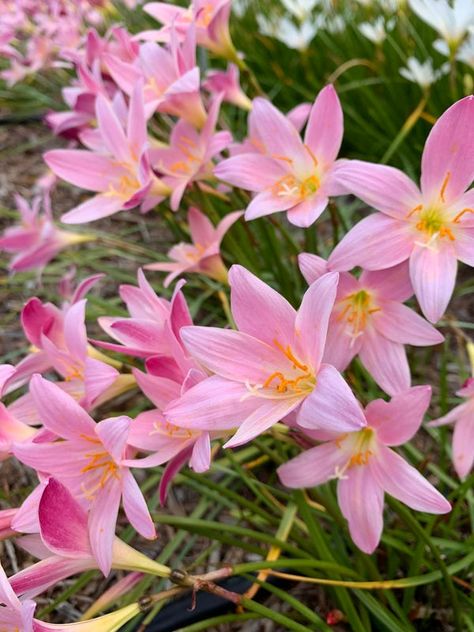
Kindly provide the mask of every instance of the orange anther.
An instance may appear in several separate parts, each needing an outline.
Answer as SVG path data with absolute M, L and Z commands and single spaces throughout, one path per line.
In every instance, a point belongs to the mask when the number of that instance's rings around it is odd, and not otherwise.
M 440 193 L 440 198 L 442 202 L 445 202 L 445 194 L 449 181 L 451 177 L 451 173 L 452 172 L 448 171 L 443 182 Z

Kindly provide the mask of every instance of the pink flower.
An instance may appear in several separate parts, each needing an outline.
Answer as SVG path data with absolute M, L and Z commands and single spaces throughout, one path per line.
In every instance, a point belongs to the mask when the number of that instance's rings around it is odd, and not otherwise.
M 456 391 L 456 395 L 466 398 L 465 402 L 455 407 L 447 414 L 442 417 L 427 424 L 429 426 L 435 427 L 455 423 L 452 444 L 452 457 L 455 469 L 459 477 L 463 479 L 468 475 L 472 468 L 474 461 L 474 378 L 469 378 L 460 390 Z
M 231 143 L 232 139 L 230 132 L 226 131 L 215 132 L 220 105 L 220 98 L 216 98 L 211 104 L 206 122 L 203 128 L 200 132 L 184 120 L 178 121 L 171 132 L 169 147 L 154 149 L 150 152 L 153 167 L 164 176 L 162 182 L 172 190 L 170 205 L 173 211 L 178 210 L 184 191 L 191 183 L 212 178 L 214 166 L 212 158 L 221 152 Z
M 143 8 L 145 12 L 164 25 L 159 31 L 152 31 L 141 33 L 142 37 L 164 41 L 169 41 L 171 29 L 175 28 L 182 38 L 193 25 L 196 30 L 197 43 L 217 55 L 233 61 L 237 61 L 237 55 L 229 33 L 229 20 L 231 9 L 232 0 L 193 0 L 187 9 L 162 2 L 153 2 L 146 4 Z
M 125 131 L 109 101 L 100 94 L 96 100 L 96 114 L 99 132 L 109 155 L 105 155 L 84 150 L 53 150 L 45 154 L 44 158 L 49 167 L 60 177 L 77 186 L 98 192 L 98 194 L 65 214 L 61 219 L 66 223 L 83 223 L 109 216 L 121 210 L 128 210 L 140 204 L 143 212 L 153 207 L 168 193 L 168 188 L 159 181 L 150 169 L 148 157 L 148 139 L 143 108 L 142 87 L 137 83 L 130 102 L 127 129 Z
M 144 87 L 143 99 L 146 117 L 150 116 L 156 111 L 173 115 L 182 118 L 192 125 L 201 128 L 207 119 L 200 93 L 200 71 L 195 59 L 195 29 L 189 29 L 180 45 L 173 29 L 168 49 L 153 42 L 141 44 L 138 57 L 132 62 L 127 63 L 116 56 L 109 54 L 104 55 L 104 62 L 113 79 L 126 94 L 131 95 L 137 82 L 143 81 Z
M 339 195 L 338 169 L 342 161 L 336 161 L 343 135 L 343 115 L 339 100 L 333 86 L 329 85 L 320 92 L 311 110 L 305 134 L 304 143 L 292 122 L 280 112 L 267 100 L 260 98 L 255 99 L 249 118 L 250 135 L 257 147 L 257 152 L 239 154 L 221 162 L 213 171 L 217 177 L 231 184 L 257 193 L 247 208 L 245 217 L 249 220 L 280 211 L 287 211 L 288 220 L 297 226 L 306 227 L 312 224 L 326 208 L 329 196 Z
M 238 67 L 234 64 L 229 64 L 226 71 L 209 71 L 206 79 L 203 83 L 203 87 L 210 92 L 214 94 L 223 94 L 223 100 L 232 103 L 237 106 L 247 110 L 252 109 L 252 103 L 249 98 L 245 95 L 240 86 L 239 79 L 239 72 Z
M 355 356 L 359 356 L 362 363 L 382 389 L 390 395 L 409 389 L 411 381 L 410 371 L 404 345 L 428 346 L 440 343 L 445 339 L 439 332 L 416 313 L 403 304 L 413 293 L 406 262 L 378 273 L 364 270 L 358 279 L 348 273 L 340 274 L 335 304 L 329 321 L 328 336 L 323 361 L 333 365 L 340 371 L 344 371 Z M 325 260 L 315 255 L 304 253 L 299 256 L 300 268 L 309 285 L 327 271 L 327 264 Z
M 91 547 L 100 569 L 106 576 L 111 568 L 115 528 L 121 497 L 127 518 L 136 530 L 147 538 L 155 538 L 155 529 L 140 489 L 128 468 L 122 462 L 128 457 L 127 442 L 131 421 L 128 417 L 109 418 L 97 424 L 73 399 L 52 383 L 35 374 L 30 383 L 30 391 L 45 428 L 58 437 L 58 441 L 41 443 L 17 444 L 14 449 L 14 454 L 22 463 L 53 476 L 66 486 L 89 512 L 88 524 Z
M 15 417 L 4 404 L 0 403 L 0 461 L 7 459 L 11 455 L 13 444 L 18 442 L 25 441 L 33 437 L 38 432 L 37 429 L 31 427 Z
M 384 491 L 416 510 L 435 514 L 449 512 L 451 507 L 447 500 L 414 468 L 389 447 L 400 445 L 411 439 L 418 429 L 431 399 L 431 387 L 419 386 L 394 396 L 389 403 L 380 399 L 372 401 L 365 409 L 367 427 L 359 431 L 346 433 L 310 431 L 310 436 L 325 442 L 304 452 L 279 468 L 278 473 L 283 484 L 290 488 L 313 487 L 334 478 L 338 479 L 338 502 L 344 517 L 348 520 L 351 537 L 359 548 L 366 553 L 372 553 L 378 545 L 383 528 L 383 509 Z M 298 422 L 305 428 L 317 428 L 313 420 L 305 420 L 305 424 Z
M 248 442 L 295 410 L 299 420 L 316 419 L 320 427 L 342 432 L 358 429 L 365 424 L 361 410 L 345 381 L 334 367 L 322 363 L 329 317 L 336 294 L 338 275 L 333 273 L 325 275 L 311 286 L 304 296 L 298 312 L 278 293 L 240 266 L 233 265 L 229 273 L 233 317 L 240 331 L 207 327 L 183 327 L 181 336 L 189 352 L 214 375 L 194 386 L 164 411 L 165 417 L 173 424 L 185 428 L 205 430 L 229 430 L 238 426 L 236 434 L 224 446 L 231 447 Z
M 94 238 L 89 235 L 73 233 L 59 229 L 54 223 L 48 204 L 44 201 L 44 209 L 41 213 L 42 198 L 39 196 L 34 198 L 31 205 L 20 195 L 15 195 L 16 204 L 21 216 L 21 225 L 8 227 L 0 238 L 0 250 L 15 254 L 9 265 L 9 269 L 14 272 L 33 270 L 39 271 L 51 261 L 59 252 L 72 245 L 84 242 Z
M 188 222 L 193 244 L 180 243 L 172 247 L 168 253 L 169 257 L 173 262 L 147 264 L 145 269 L 169 272 L 164 282 L 164 287 L 166 287 L 181 274 L 192 272 L 203 274 L 223 282 L 227 282 L 227 270 L 220 255 L 220 244 L 225 234 L 236 221 L 244 214 L 240 210 L 229 214 L 222 219 L 218 226 L 214 227 L 210 221 L 201 211 L 193 207 L 188 211 Z
M 358 161 L 347 161 L 339 173 L 341 186 L 381 212 L 365 218 L 350 231 L 334 250 L 329 259 L 331 269 L 346 270 L 358 265 L 370 270 L 384 269 L 409 259 L 411 280 L 422 311 L 428 320 L 436 323 L 444 314 L 454 288 L 457 268 L 457 259 L 468 265 L 474 265 L 474 190 L 467 190 L 474 177 L 474 97 L 470 96 L 455 103 L 436 122 L 426 141 L 421 164 L 421 190 L 402 172 L 391 167 Z

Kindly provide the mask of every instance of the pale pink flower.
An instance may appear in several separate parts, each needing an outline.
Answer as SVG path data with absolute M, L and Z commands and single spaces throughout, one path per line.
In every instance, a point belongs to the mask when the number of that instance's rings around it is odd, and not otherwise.
M 474 378 L 469 378 L 460 390 L 455 393 L 460 397 L 466 398 L 465 402 L 457 406 L 444 416 L 433 421 L 426 425 L 434 427 L 450 424 L 455 424 L 452 441 L 452 458 L 455 469 L 459 477 L 463 479 L 468 475 L 472 468 L 474 463 Z
M 428 320 L 435 323 L 442 317 L 452 295 L 455 283 L 458 259 L 467 265 L 474 266 L 474 189 L 466 191 L 474 179 L 474 97 L 469 96 L 455 103 L 435 123 L 426 141 L 421 164 L 421 190 L 402 172 L 391 167 L 358 161 L 346 161 L 339 173 L 341 186 L 381 212 L 365 218 L 348 233 L 331 254 L 329 262 L 332 269 L 346 270 L 358 265 L 370 270 L 386 269 L 409 259 L 411 281 L 422 311 Z
M 128 519 L 135 529 L 145 537 L 155 538 L 155 529 L 142 493 L 130 470 L 123 463 L 129 455 L 127 443 L 131 420 L 124 416 L 107 419 L 97 423 L 68 395 L 55 384 L 35 374 L 30 383 L 30 391 L 45 429 L 59 439 L 53 442 L 16 444 L 14 454 L 24 464 L 51 475 L 65 485 L 82 505 L 89 510 L 88 525 L 91 548 L 100 569 L 106 576 L 111 568 L 115 528 L 121 499 Z
M 445 339 L 436 329 L 403 303 L 413 294 L 408 271 L 408 266 L 406 262 L 392 268 L 377 272 L 364 270 L 358 279 L 349 273 L 340 273 L 335 304 L 329 322 L 328 334 L 323 361 L 333 365 L 340 371 L 344 371 L 355 356 L 359 356 L 360 361 L 382 389 L 390 395 L 407 390 L 411 384 L 410 370 L 404 345 L 427 346 L 441 343 Z M 309 285 L 328 270 L 327 262 L 318 256 L 303 252 L 298 258 L 301 271 Z
M 252 102 L 241 89 L 239 81 L 239 68 L 234 64 L 229 64 L 226 71 L 218 71 L 212 70 L 207 73 L 206 79 L 203 83 L 204 88 L 213 94 L 223 94 L 223 100 L 231 103 L 241 108 L 248 110 L 252 109 Z
M 13 444 L 18 442 L 25 441 L 32 438 L 38 432 L 37 429 L 31 427 L 15 417 L 3 403 L 0 403 L 0 461 L 7 459 L 12 453 Z
M 238 331 L 208 327 L 183 327 L 180 332 L 186 348 L 201 364 L 214 374 L 187 391 L 179 400 L 164 411 L 165 417 L 173 424 L 184 428 L 217 431 L 238 429 L 234 436 L 226 443 L 226 447 L 237 446 L 249 441 L 269 428 L 293 411 L 298 411 L 297 420 L 316 419 L 320 427 L 342 432 L 358 429 L 365 425 L 362 412 L 349 387 L 335 368 L 322 362 L 329 318 L 336 294 L 338 275 L 333 273 L 325 275 L 311 286 L 304 296 L 298 312 L 280 295 L 241 266 L 233 265 L 229 273 L 233 317 L 238 327 Z
M 240 210 L 229 214 L 222 219 L 215 228 L 210 221 L 201 211 L 193 207 L 188 211 L 188 223 L 193 244 L 183 243 L 177 244 L 170 249 L 167 256 L 173 261 L 169 262 L 147 264 L 144 269 L 169 272 L 163 283 L 165 288 L 182 274 L 191 272 L 203 274 L 225 283 L 227 279 L 227 271 L 220 254 L 220 244 L 226 233 L 237 220 L 244 214 Z
M 183 120 L 178 121 L 173 128 L 170 137 L 169 147 L 154 149 L 150 151 L 152 165 L 163 177 L 163 183 L 171 189 L 170 206 L 173 211 L 178 210 L 183 195 L 187 187 L 193 183 L 213 178 L 214 164 L 211 159 L 224 150 L 233 141 L 230 131 L 215 131 L 220 105 L 221 98 L 215 98 L 210 107 L 205 125 L 201 131 L 196 130 L 193 126 Z
M 247 208 L 245 217 L 249 220 L 281 211 L 287 211 L 288 220 L 297 226 L 306 227 L 312 224 L 326 208 L 330 196 L 339 194 L 338 170 L 342 161 L 336 161 L 343 137 L 343 115 L 340 103 L 333 86 L 329 85 L 320 92 L 312 107 L 303 142 L 294 124 L 268 101 L 261 98 L 255 99 L 249 118 L 250 137 L 257 150 L 250 153 L 241 153 L 219 163 L 214 172 L 217 177 L 231 184 L 257 193 Z
M 449 503 L 422 475 L 391 448 L 409 441 L 418 430 L 431 398 L 431 387 L 419 386 L 398 394 L 388 403 L 380 399 L 372 401 L 365 409 L 367 427 L 361 430 L 343 434 L 316 430 L 317 415 L 300 426 L 310 429 L 309 436 L 325 442 L 308 450 L 278 468 L 279 477 L 284 485 L 291 488 L 312 487 L 322 484 L 334 478 L 338 479 L 337 493 L 339 505 L 344 516 L 348 520 L 351 537 L 359 548 L 366 553 L 372 553 L 379 543 L 383 527 L 383 511 L 384 491 L 416 510 L 436 514 L 448 513 L 451 508 Z
M 71 210 L 62 217 L 64 223 L 83 223 L 109 216 L 119 211 L 133 208 L 140 204 L 142 212 L 149 210 L 165 197 L 169 189 L 160 182 L 150 168 L 148 154 L 148 140 L 145 115 L 143 109 L 142 86 L 137 83 L 131 99 L 128 113 L 127 130 L 125 131 L 110 102 L 103 95 L 98 95 L 96 101 L 96 114 L 99 132 L 109 155 L 104 155 L 90 151 L 69 149 L 48 151 L 44 156 L 45 161 L 56 175 L 77 186 L 98 192 L 95 196 Z
M 35 197 L 30 205 L 23 197 L 17 194 L 15 197 L 16 205 L 21 217 L 21 225 L 8 227 L 0 238 L 0 250 L 14 254 L 9 264 L 9 269 L 14 272 L 33 270 L 39 271 L 43 268 L 63 250 L 75 244 L 83 243 L 92 239 L 90 235 L 75 233 L 59 229 L 54 222 L 50 210 L 49 203 L 40 196 Z M 40 209 L 43 203 L 43 210 Z

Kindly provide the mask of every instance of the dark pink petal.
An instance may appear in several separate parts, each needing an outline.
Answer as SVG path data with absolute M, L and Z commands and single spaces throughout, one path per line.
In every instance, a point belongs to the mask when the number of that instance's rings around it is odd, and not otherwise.
M 424 416 L 428 408 L 431 398 L 431 386 L 416 386 L 393 397 L 389 403 L 379 399 L 370 402 L 365 411 L 366 417 L 369 425 L 377 430 L 377 437 L 383 443 L 390 446 L 402 445 L 413 437 L 420 427 Z
M 424 315 L 430 322 L 435 323 L 443 316 L 450 300 L 454 289 L 457 271 L 457 259 L 451 247 L 430 248 L 416 245 L 410 258 L 410 275 L 417 299 Z
M 403 345 L 392 341 L 380 334 L 374 328 L 370 327 L 365 330 L 361 349 L 359 355 L 361 362 L 380 387 L 387 393 L 393 395 L 405 391 L 410 387 L 411 381 L 410 371 L 407 359 L 405 349 Z

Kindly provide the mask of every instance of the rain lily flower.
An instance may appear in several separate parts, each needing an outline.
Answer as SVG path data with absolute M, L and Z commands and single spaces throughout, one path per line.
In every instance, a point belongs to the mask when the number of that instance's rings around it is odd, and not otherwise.
M 170 190 L 160 182 L 150 169 L 148 157 L 148 140 L 145 116 L 143 108 L 142 86 L 137 83 L 130 102 L 126 132 L 109 101 L 100 94 L 96 100 L 96 116 L 100 133 L 109 155 L 104 155 L 90 151 L 70 149 L 49 151 L 44 156 L 45 161 L 55 174 L 74 185 L 97 192 L 97 195 L 71 210 L 62 217 L 64 223 L 83 223 L 109 216 L 121 210 L 131 209 L 140 204 L 142 212 L 149 210 L 166 196 Z
M 452 442 L 452 456 L 455 469 L 459 477 L 463 479 L 468 475 L 472 468 L 474 463 L 474 378 L 469 378 L 460 390 L 455 393 L 460 397 L 466 398 L 465 402 L 457 406 L 444 416 L 426 425 L 434 427 L 450 424 L 455 424 Z
M 357 265 L 370 270 L 386 269 L 409 259 L 411 282 L 424 315 L 432 322 L 437 322 L 443 315 L 454 289 L 458 259 L 468 265 L 474 266 L 474 193 L 472 189 L 466 192 L 474 177 L 474 97 L 470 96 L 457 102 L 442 115 L 433 127 L 426 142 L 422 158 L 421 190 L 402 172 L 391 167 L 358 161 L 347 161 L 338 174 L 341 186 L 381 212 L 365 218 L 352 229 L 336 247 L 329 258 L 330 269 L 348 270 Z
M 249 220 L 280 211 L 287 211 L 288 220 L 297 226 L 306 227 L 312 224 L 326 208 L 329 196 L 339 194 L 337 171 L 341 161 L 336 161 L 343 134 L 343 115 L 339 100 L 332 85 L 325 87 L 318 95 L 311 110 L 303 142 L 293 124 L 268 101 L 261 98 L 255 99 L 249 118 L 250 137 L 257 143 L 258 152 L 235 155 L 219 163 L 214 172 L 217 177 L 231 184 L 257 193 L 247 208 L 245 218 Z
M 239 79 L 239 71 L 237 66 L 233 64 L 229 64 L 226 71 L 209 71 L 203 85 L 204 88 L 213 94 L 222 94 L 224 100 L 244 109 L 250 110 L 252 106 L 251 100 L 245 95 L 240 86 Z
M 436 329 L 403 303 L 414 293 L 409 279 L 408 266 L 405 262 L 390 269 L 376 272 L 363 270 L 358 280 L 348 272 L 340 274 L 335 304 L 329 322 L 328 333 L 323 361 L 343 372 L 356 355 L 381 388 L 391 396 L 410 388 L 411 376 L 404 345 L 427 346 L 441 343 L 445 339 Z M 327 268 L 326 262 L 315 255 L 304 253 L 299 256 L 300 268 L 308 283 L 313 283 Z
M 30 391 L 45 428 L 58 437 L 58 441 L 39 443 L 17 444 L 14 448 L 14 454 L 22 463 L 55 477 L 68 488 L 82 505 L 89 508 L 88 524 L 91 549 L 101 571 L 106 575 L 111 569 L 115 528 L 121 497 L 127 518 L 136 530 L 147 538 L 155 538 L 155 529 L 141 491 L 130 471 L 122 462 L 128 457 L 127 442 L 131 421 L 128 417 L 109 418 L 97 424 L 75 401 L 55 384 L 35 374 L 30 383 Z
M 320 0 L 281 0 L 284 7 L 301 22 L 309 18 L 314 7 L 318 4 Z
M 23 197 L 17 194 L 15 197 L 16 205 L 21 217 L 21 225 L 7 228 L 0 238 L 0 250 L 14 254 L 8 268 L 13 272 L 33 270 L 39 271 L 51 261 L 58 253 L 72 245 L 94 240 L 94 236 L 61 230 L 54 223 L 49 205 L 41 196 L 35 197 L 30 205 Z M 40 210 L 43 203 L 43 211 Z
M 289 48 L 300 50 L 306 49 L 315 36 L 319 28 L 317 21 L 307 21 L 301 22 L 297 25 L 290 19 L 286 17 L 281 17 L 277 20 L 269 20 L 265 15 L 257 14 L 256 18 L 260 33 L 266 36 L 272 37 L 282 42 Z
M 383 527 L 383 507 L 384 491 L 415 510 L 437 514 L 449 512 L 451 507 L 449 503 L 422 475 L 391 448 L 402 444 L 411 439 L 419 427 L 431 399 L 431 387 L 419 386 L 394 396 L 389 403 L 380 399 L 372 401 L 365 409 L 367 427 L 359 431 L 341 434 L 336 432 L 310 433 L 314 438 L 324 440 L 322 444 L 308 450 L 277 469 L 280 479 L 284 485 L 291 488 L 314 487 L 334 478 L 338 479 L 337 493 L 339 505 L 344 516 L 348 521 L 349 529 L 352 539 L 361 550 L 369 554 L 373 552 L 379 543 Z M 313 429 L 316 425 L 317 415 L 315 415 Z M 304 426 L 310 428 L 310 424 Z
M 220 255 L 220 244 L 225 234 L 236 221 L 244 214 L 240 210 L 229 214 L 222 219 L 218 226 L 214 227 L 210 221 L 201 211 L 193 207 L 188 211 L 188 222 L 193 244 L 180 243 L 172 247 L 168 254 L 172 262 L 146 264 L 145 269 L 169 272 L 164 282 L 165 288 L 175 279 L 182 274 L 191 272 L 200 273 L 225 283 L 227 279 L 227 270 Z
M 408 57 L 406 67 L 400 69 L 400 75 L 409 81 L 416 83 L 425 91 L 442 76 L 446 74 L 449 70 L 449 66 L 444 65 L 440 68 L 434 71 L 432 59 L 428 59 L 423 63 L 414 57 Z
M 336 294 L 338 275 L 331 273 L 323 276 L 308 289 L 297 312 L 281 295 L 240 266 L 234 264 L 229 273 L 232 313 L 239 331 L 209 327 L 183 327 L 180 332 L 183 342 L 193 357 L 214 374 L 190 389 L 163 412 L 170 423 L 184 428 L 206 430 L 229 430 L 238 426 L 237 432 L 224 446 L 231 447 L 248 442 L 295 410 L 300 424 L 309 419 L 316 419 L 320 426 L 342 432 L 358 429 L 364 425 L 362 413 L 352 393 L 340 374 L 334 367 L 322 363 L 329 317 Z
M 7 459 L 11 455 L 13 443 L 25 441 L 31 438 L 37 433 L 37 429 L 31 427 L 15 417 L 4 404 L 0 403 L 0 461 Z
M 226 131 L 215 132 L 221 98 L 215 98 L 210 107 L 205 125 L 200 132 L 184 120 L 180 120 L 174 127 L 171 133 L 169 147 L 150 150 L 153 167 L 159 172 L 164 174 L 163 183 L 172 190 L 170 201 L 172 211 L 178 210 L 185 189 L 192 183 L 212 178 L 214 165 L 211 159 L 222 151 L 231 143 L 232 139 L 230 132 Z
M 377 45 L 381 45 L 386 38 L 388 30 L 393 26 L 391 22 L 385 23 L 384 17 L 380 16 L 375 19 L 373 23 L 367 22 L 361 23 L 358 28 L 362 35 L 373 43 Z
M 193 0 L 187 9 L 162 2 L 152 2 L 143 6 L 144 11 L 164 25 L 160 31 L 141 33 L 142 36 L 148 38 L 153 37 L 162 41 L 168 41 L 173 27 L 178 32 L 183 38 L 192 25 L 196 30 L 196 39 L 198 44 L 206 48 L 216 55 L 235 62 L 239 59 L 231 39 L 229 31 L 229 19 L 233 0 Z
M 474 26 L 474 6 L 470 0 L 455 0 L 451 3 L 446 0 L 409 0 L 409 4 L 411 8 L 418 16 L 422 20 L 436 30 L 452 51 L 456 50 L 470 28 Z

